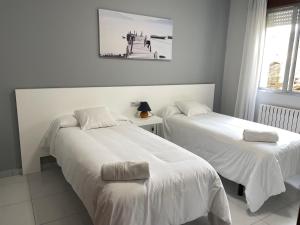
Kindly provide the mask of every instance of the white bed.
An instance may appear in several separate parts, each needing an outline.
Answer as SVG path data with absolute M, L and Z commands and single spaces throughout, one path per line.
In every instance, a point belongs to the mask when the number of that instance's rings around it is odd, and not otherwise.
M 61 167 L 64 175 L 86 207 L 95 225 L 179 225 L 195 219 L 202 216 L 209 215 L 214 224 L 231 224 L 229 208 L 226 195 L 218 174 L 208 162 L 184 149 L 134 125 L 124 124 L 123 125 L 106 128 L 95 129 L 84 131 L 77 127 L 59 129 L 51 141 L 51 154 L 56 157 L 58 163 Z M 127 161 L 148 161 L 150 168 L 150 179 L 145 181 L 127 182 L 104 182 L 101 178 L 101 166 L 106 162 Z
M 255 123 L 211 112 L 210 113 L 189 117 L 182 114 L 174 115 L 164 119 L 164 132 L 167 139 L 187 149 L 208 161 L 222 176 L 245 186 L 245 193 L 247 202 L 249 209 L 253 212 L 257 211 L 270 196 L 276 195 L 285 191 L 285 186 L 284 181 L 288 178 L 296 174 L 300 174 L 300 135 L 292 132 Z M 262 129 L 263 130 L 270 129 L 276 131 L 279 136 L 279 141 L 275 143 L 246 142 L 242 140 L 243 129 Z

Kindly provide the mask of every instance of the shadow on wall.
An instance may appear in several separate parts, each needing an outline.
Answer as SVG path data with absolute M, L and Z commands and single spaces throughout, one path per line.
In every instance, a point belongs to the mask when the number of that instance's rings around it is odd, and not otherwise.
M 15 157 L 17 169 L 22 167 L 21 160 L 20 144 L 19 139 L 18 124 L 17 111 L 16 104 L 16 100 L 15 91 L 13 90 L 11 91 L 10 92 L 9 97 L 11 105 L 10 107 L 11 113 L 11 124 L 12 124 L 14 129 L 12 129 L 13 138 L 13 142 L 14 144 L 13 149 Z

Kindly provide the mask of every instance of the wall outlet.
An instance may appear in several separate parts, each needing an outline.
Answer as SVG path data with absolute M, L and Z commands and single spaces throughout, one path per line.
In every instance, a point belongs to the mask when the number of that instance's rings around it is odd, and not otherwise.
M 140 102 L 138 101 L 134 102 L 132 102 L 130 103 L 131 107 L 138 107 L 140 104 Z

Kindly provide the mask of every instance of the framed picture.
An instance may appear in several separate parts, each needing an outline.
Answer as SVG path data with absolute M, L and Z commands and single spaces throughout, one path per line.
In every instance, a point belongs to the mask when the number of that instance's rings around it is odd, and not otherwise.
M 98 9 L 99 21 L 99 40 L 100 56 L 103 57 L 131 59 L 140 59 L 163 60 L 172 60 L 173 25 L 173 21 L 169 19 L 160 18 L 138 15 L 102 9 Z

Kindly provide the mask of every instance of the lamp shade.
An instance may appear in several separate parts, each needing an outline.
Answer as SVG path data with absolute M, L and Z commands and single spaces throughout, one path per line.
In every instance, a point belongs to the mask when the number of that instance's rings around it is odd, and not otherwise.
M 140 106 L 138 107 L 138 111 L 144 112 L 148 112 L 152 110 L 151 109 L 148 103 L 146 102 L 140 102 Z

